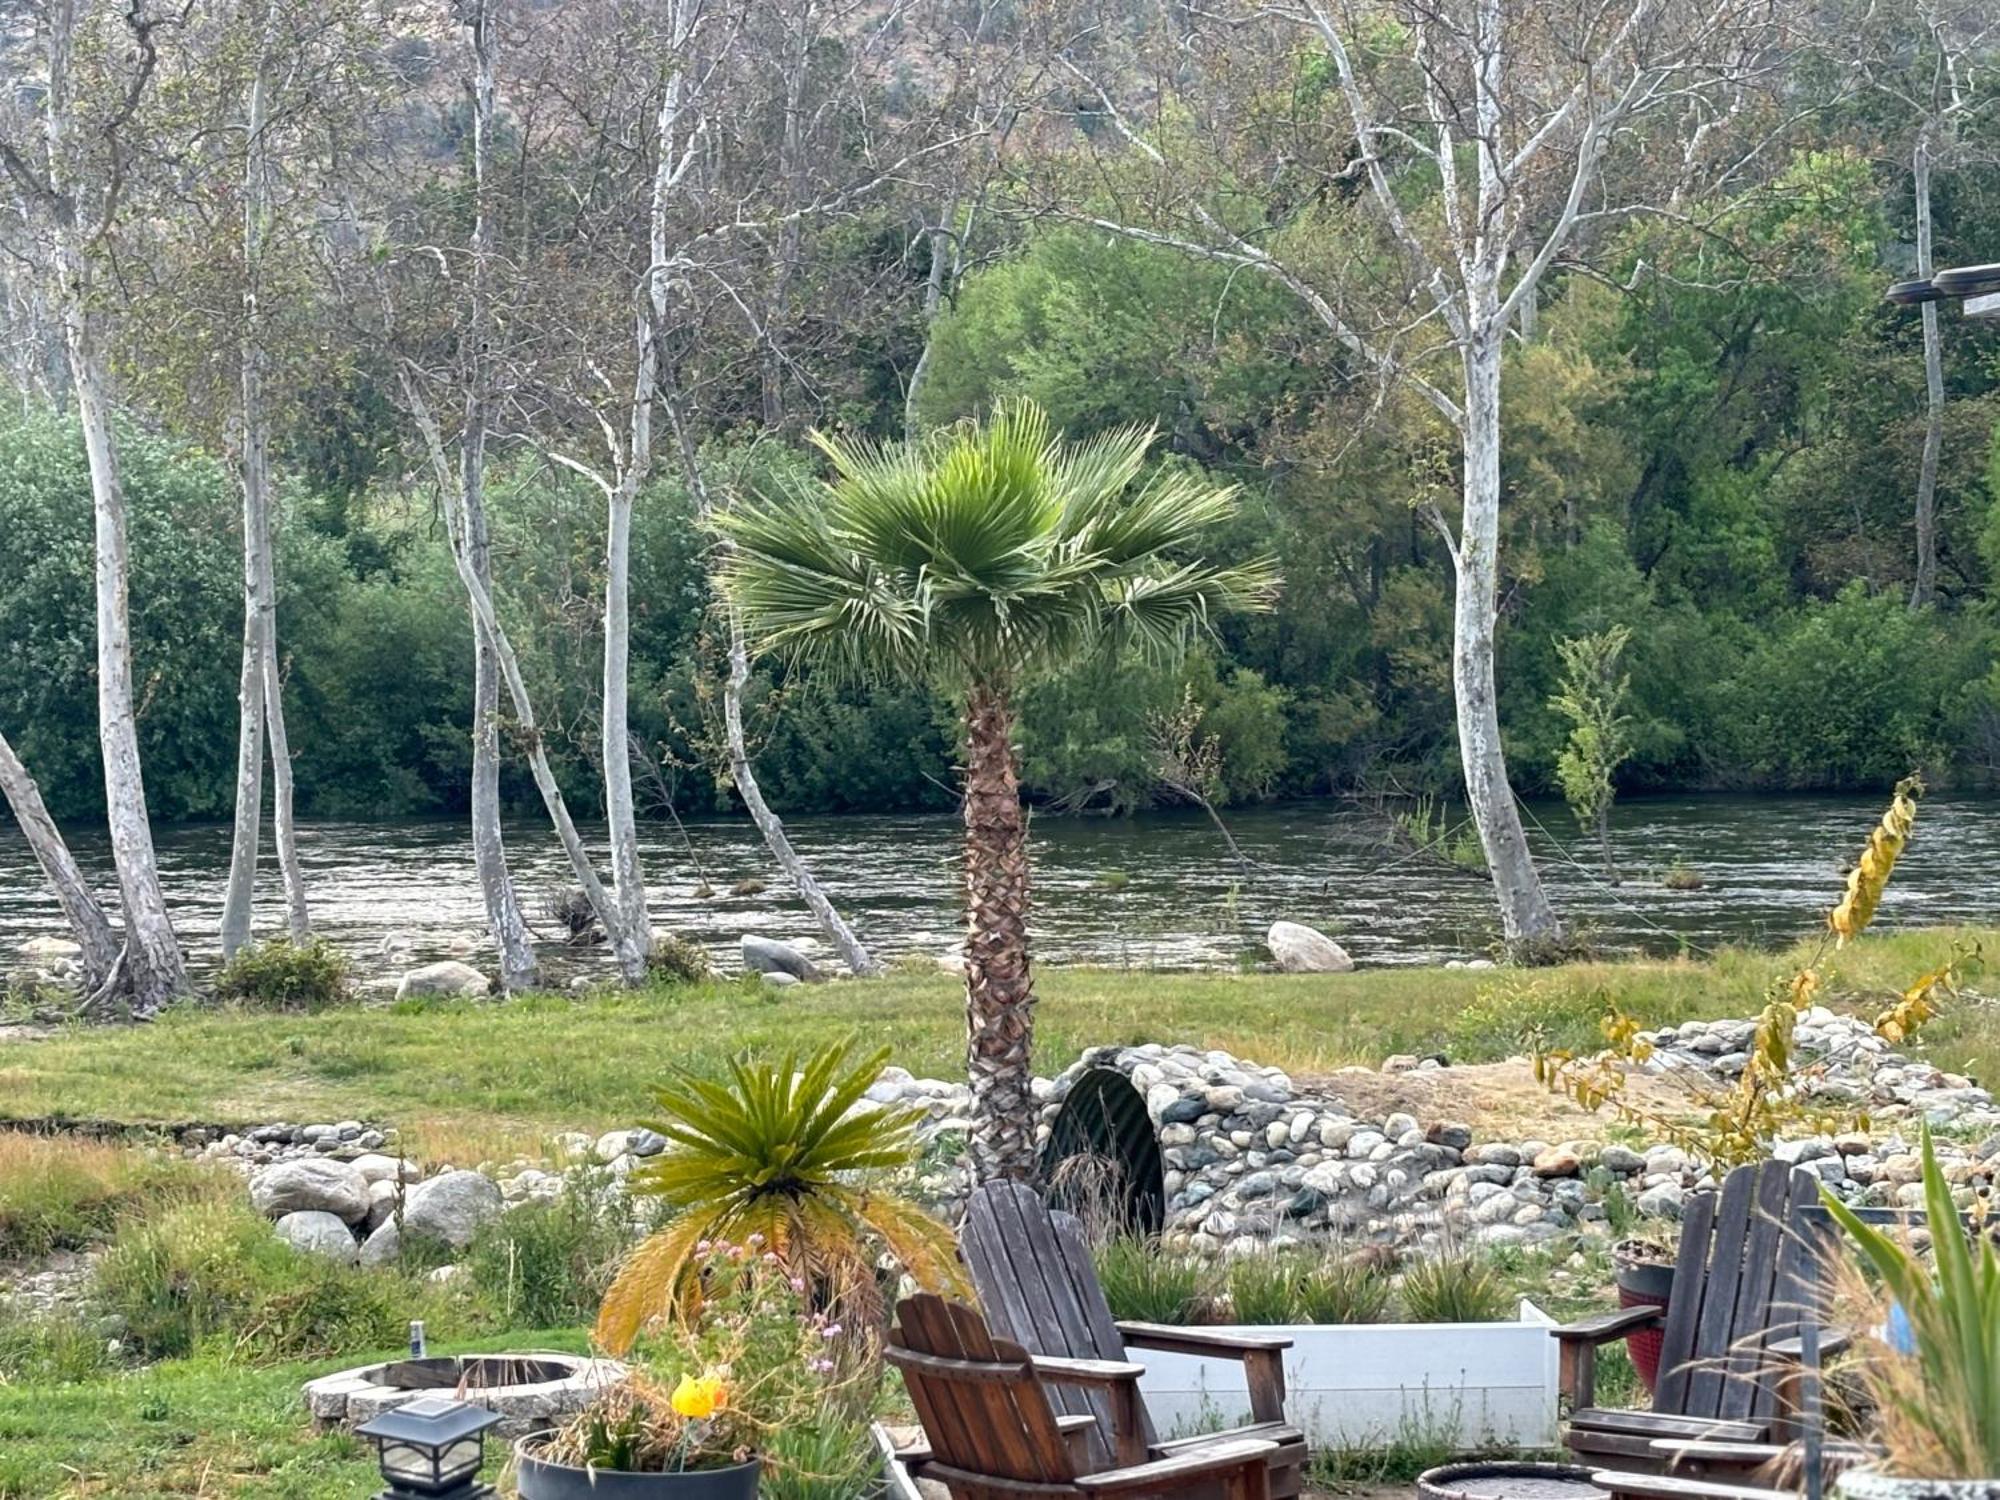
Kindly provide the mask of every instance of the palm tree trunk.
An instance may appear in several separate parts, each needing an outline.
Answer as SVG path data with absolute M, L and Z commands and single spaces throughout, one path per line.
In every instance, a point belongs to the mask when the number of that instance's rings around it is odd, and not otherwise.
M 966 790 L 963 813 L 966 835 L 966 974 L 969 1075 L 975 1111 L 970 1150 L 976 1179 L 1027 1178 L 1035 1158 L 1035 1115 L 1031 1090 L 1033 995 L 1027 928 L 1029 877 L 1025 822 L 1012 737 L 1013 712 L 1006 688 L 991 684 L 975 684 L 966 704 Z

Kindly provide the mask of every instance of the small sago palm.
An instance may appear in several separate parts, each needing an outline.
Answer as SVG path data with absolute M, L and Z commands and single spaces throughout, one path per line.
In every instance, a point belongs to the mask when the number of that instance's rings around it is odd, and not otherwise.
M 710 1242 L 776 1254 L 795 1273 L 836 1296 L 868 1293 L 873 1273 L 871 1242 L 880 1242 L 923 1287 L 952 1289 L 960 1281 L 951 1234 L 921 1208 L 874 1183 L 879 1174 L 914 1162 L 919 1111 L 866 1108 L 863 1097 L 890 1056 L 887 1048 L 849 1066 L 850 1044 L 823 1047 L 801 1065 L 793 1054 L 773 1064 L 732 1059 L 728 1084 L 684 1074 L 656 1093 L 664 1118 L 650 1124 L 670 1145 L 631 1174 L 632 1191 L 660 1197 L 673 1208 L 668 1222 L 629 1254 L 601 1304 L 596 1336 L 610 1350 L 621 1353 L 647 1324 L 691 1313 L 701 1300 L 700 1267 Z
M 1191 551 L 1206 530 L 1235 514 L 1235 492 L 1173 467 L 1146 472 L 1154 431 L 1127 427 L 1078 444 L 1059 440 L 1039 407 L 1003 404 L 984 424 L 955 427 L 913 444 L 886 445 L 816 436 L 833 469 L 830 482 L 739 502 L 716 518 L 728 543 L 719 567 L 723 590 L 758 645 L 819 668 L 936 682 L 963 697 L 966 963 L 970 1079 L 974 1094 L 973 1163 L 980 1177 L 1025 1175 L 1033 1166 L 1034 1111 L 1030 1093 L 1033 995 L 1027 934 L 1029 872 L 1014 739 L 1016 694 L 1023 681 L 1105 649 L 1134 650 L 1155 660 L 1172 659 L 1223 610 L 1265 607 L 1275 593 L 1276 572 L 1267 560 L 1229 567 L 1209 565 Z

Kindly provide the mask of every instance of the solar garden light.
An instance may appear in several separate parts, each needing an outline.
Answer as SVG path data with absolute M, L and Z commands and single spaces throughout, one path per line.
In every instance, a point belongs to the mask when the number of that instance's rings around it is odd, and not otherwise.
M 481 1407 L 439 1396 L 424 1397 L 383 1413 L 355 1428 L 355 1433 L 376 1443 L 380 1473 L 388 1486 L 374 1500 L 480 1500 L 495 1493 L 491 1486 L 476 1482 L 484 1460 L 484 1433 L 501 1419 L 498 1414 Z

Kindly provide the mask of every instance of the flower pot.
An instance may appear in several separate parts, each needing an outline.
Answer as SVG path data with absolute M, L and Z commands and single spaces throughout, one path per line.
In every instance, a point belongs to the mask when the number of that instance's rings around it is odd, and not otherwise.
M 2000 1479 L 1964 1479 L 1954 1480 L 1907 1478 L 1884 1473 L 1870 1466 L 1846 1470 L 1835 1482 L 1835 1492 L 1843 1500 L 2000 1500 Z
M 516 1484 L 520 1500 L 756 1500 L 761 1463 L 757 1460 L 722 1468 L 670 1473 L 591 1469 L 541 1457 L 546 1435 L 536 1434 L 520 1439 L 515 1446 Z
M 1669 1306 L 1673 1277 L 1672 1264 L 1640 1257 L 1646 1252 L 1657 1253 L 1655 1247 L 1622 1244 L 1614 1249 L 1615 1279 L 1620 1308 L 1656 1306 L 1664 1310 Z M 1663 1343 L 1664 1315 L 1658 1324 L 1626 1334 L 1627 1353 L 1649 1396 L 1656 1390 Z

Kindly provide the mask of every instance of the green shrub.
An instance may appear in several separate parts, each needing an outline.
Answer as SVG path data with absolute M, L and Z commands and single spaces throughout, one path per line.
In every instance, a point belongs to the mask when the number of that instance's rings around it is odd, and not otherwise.
M 661 933 L 656 938 L 648 962 L 648 973 L 654 980 L 671 984 L 699 983 L 713 978 L 714 974 L 706 951 L 699 943 L 672 933 Z
M 153 1205 L 198 1195 L 214 1176 L 190 1163 L 132 1148 L 67 1137 L 43 1137 L 0 1131 L 0 1259 L 40 1256 L 58 1249 L 81 1247 L 105 1239 L 120 1218 Z
M 562 1327 L 590 1320 L 609 1284 L 627 1240 L 608 1204 L 601 1177 L 593 1173 L 575 1173 L 564 1193 L 552 1200 L 525 1204 L 483 1225 L 459 1262 L 470 1285 L 509 1327 Z
M 1226 1273 L 1231 1322 L 1248 1324 L 1271 1325 L 1296 1322 L 1298 1287 L 1304 1260 L 1296 1253 L 1279 1250 L 1239 1256 L 1228 1263 Z
M 222 967 L 215 980 L 216 997 L 224 1001 L 257 1008 L 291 1011 L 317 1011 L 343 1002 L 350 995 L 350 965 L 344 955 L 319 938 L 297 946 L 285 938 L 244 946 Z
M 829 1412 L 819 1421 L 780 1428 L 768 1434 L 761 1445 L 766 1466 L 757 1491 L 762 1500 L 856 1500 L 879 1493 L 880 1456 L 874 1447 L 866 1420 Z
M 1381 1266 L 1361 1257 L 1331 1251 L 1321 1254 L 1303 1269 L 1296 1288 L 1296 1322 L 1322 1324 L 1351 1324 L 1379 1322 L 1385 1318 L 1393 1287 L 1392 1278 Z
M 1100 1283 L 1115 1318 L 1182 1325 L 1204 1320 L 1212 1308 L 1219 1278 L 1215 1268 L 1196 1258 L 1168 1253 L 1155 1239 L 1121 1235 L 1098 1247 L 1095 1258 Z
M 1453 1019 L 1448 1035 L 1448 1049 L 1453 1060 L 1471 1062 L 1499 1060 L 1538 1048 L 1591 1051 L 1602 1044 L 1601 1024 L 1609 1003 L 1602 988 L 1571 988 L 1553 980 L 1510 976 L 1498 984 L 1483 986 Z
M 1405 1270 L 1400 1284 L 1400 1297 L 1406 1319 L 1416 1323 L 1504 1322 L 1513 1311 L 1513 1296 L 1498 1269 L 1489 1261 L 1466 1252 L 1454 1251 L 1431 1257 L 1416 1258 Z
M 95 1293 L 103 1308 L 123 1320 L 128 1347 L 149 1358 L 184 1356 L 213 1340 L 229 1351 L 263 1359 L 317 1357 L 398 1343 L 411 1315 L 421 1315 L 416 1288 L 397 1276 L 362 1270 L 294 1250 L 278 1238 L 267 1221 L 242 1204 L 206 1203 L 176 1207 L 153 1219 L 126 1223 L 95 1270 Z
M 0 1384 L 62 1384 L 92 1379 L 103 1374 L 114 1363 L 108 1339 L 74 1312 L 60 1311 L 38 1316 L 14 1311 L 7 1302 L 0 1300 Z

